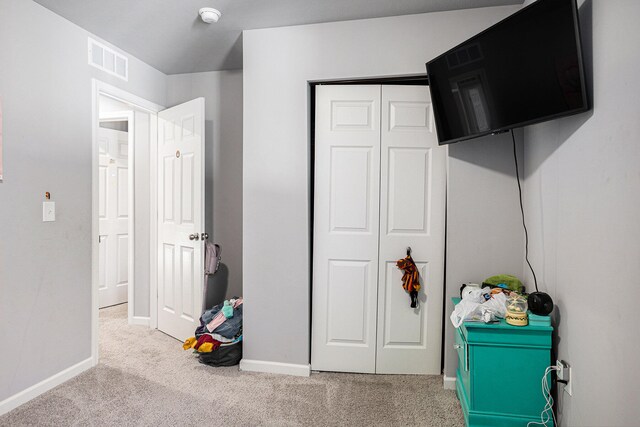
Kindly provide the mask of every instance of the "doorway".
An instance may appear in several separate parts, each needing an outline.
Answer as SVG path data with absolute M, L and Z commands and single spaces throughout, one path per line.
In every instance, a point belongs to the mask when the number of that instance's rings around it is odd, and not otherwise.
M 131 274 L 134 270 L 135 260 L 133 248 L 134 236 L 134 205 L 133 201 L 134 149 L 134 130 L 133 111 L 126 110 L 127 106 L 123 102 L 116 106 L 120 111 L 110 111 L 109 107 L 117 101 L 101 96 L 100 101 L 98 140 L 99 162 L 98 166 L 99 230 L 98 240 L 99 246 L 99 309 L 133 301 L 132 297 L 134 286 Z
M 93 84 L 92 109 L 92 299 L 91 307 L 92 313 L 91 351 L 94 365 L 98 363 L 99 307 L 127 302 L 126 321 L 128 325 L 140 325 L 155 328 L 157 324 L 156 306 L 150 302 L 150 296 L 156 293 L 155 284 L 156 258 L 152 256 L 155 240 L 154 235 L 156 212 L 156 161 L 157 123 L 157 114 L 163 107 L 131 94 L 123 90 L 94 79 Z
M 204 246 L 209 234 L 204 230 L 205 122 L 205 98 L 199 98 L 167 109 L 100 81 L 93 80 L 92 131 L 92 161 L 92 357 L 94 365 L 98 363 L 100 291 L 110 287 L 101 285 L 101 266 L 107 266 L 107 250 L 101 252 L 100 244 L 111 237 L 101 231 L 101 221 L 115 229 L 112 233 L 121 245 L 115 252 L 115 279 L 111 282 L 121 302 L 125 292 L 117 286 L 127 284 L 127 324 L 142 325 L 159 330 L 181 341 L 192 335 L 201 315 L 204 284 Z M 106 195 L 107 179 L 101 180 L 106 191 L 100 192 L 100 173 L 108 173 L 111 160 L 115 166 L 110 173 L 120 174 L 125 185 L 114 185 L 112 200 L 113 213 L 110 226 L 106 214 L 109 203 L 100 200 L 101 194 Z M 102 166 L 100 137 L 112 134 L 114 149 L 102 147 Z M 127 125 L 127 137 L 123 133 L 124 121 Z M 122 160 L 126 151 L 127 161 Z

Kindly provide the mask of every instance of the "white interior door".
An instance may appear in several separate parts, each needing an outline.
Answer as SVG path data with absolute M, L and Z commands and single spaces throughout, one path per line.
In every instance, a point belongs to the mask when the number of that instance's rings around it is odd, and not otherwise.
M 158 329 L 182 341 L 193 335 L 201 314 L 203 277 L 203 246 L 201 235 L 204 231 L 204 98 L 199 98 L 158 113 L 158 299 Z
M 314 370 L 375 373 L 376 309 L 378 264 L 380 135 L 380 86 L 318 86 L 316 90 L 316 127 L 313 288 L 312 353 L 311 365 Z
M 431 101 L 428 86 L 386 86 L 382 87 L 381 177 L 379 279 L 377 329 L 377 351 L 376 372 L 390 374 L 441 374 L 441 350 L 444 259 L 446 149 L 438 146 L 431 108 Z M 419 307 L 410 308 L 410 297 L 402 287 L 401 279 L 403 272 L 396 267 L 396 261 L 406 256 L 407 247 L 411 247 L 413 258 L 419 270 L 422 285 L 419 294 Z
M 99 161 L 99 302 L 100 308 L 127 302 L 129 278 L 129 167 L 129 133 L 100 127 L 98 135 Z

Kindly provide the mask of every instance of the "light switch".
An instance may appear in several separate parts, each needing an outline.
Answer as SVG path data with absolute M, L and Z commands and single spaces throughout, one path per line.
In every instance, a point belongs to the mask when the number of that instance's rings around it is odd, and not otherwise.
M 49 201 L 45 201 L 47 202 L 43 202 L 43 222 L 48 222 L 55 221 L 55 202 Z

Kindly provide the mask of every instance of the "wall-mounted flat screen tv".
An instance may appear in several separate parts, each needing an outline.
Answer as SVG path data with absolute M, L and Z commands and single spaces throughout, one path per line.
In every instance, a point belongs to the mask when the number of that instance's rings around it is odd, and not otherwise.
M 441 145 L 507 130 L 585 111 L 589 109 L 586 92 L 576 0 L 538 0 L 470 39 L 439 56 L 426 64 L 438 138 Z

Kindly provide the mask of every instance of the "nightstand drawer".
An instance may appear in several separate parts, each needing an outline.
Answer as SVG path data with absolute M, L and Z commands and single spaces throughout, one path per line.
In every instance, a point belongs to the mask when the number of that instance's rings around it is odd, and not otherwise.
M 469 397 L 470 389 L 469 355 L 469 349 L 468 344 L 463 333 L 463 328 L 457 328 L 454 347 L 456 350 L 458 357 L 458 364 L 457 381 L 460 381 L 460 384 L 467 398 Z

